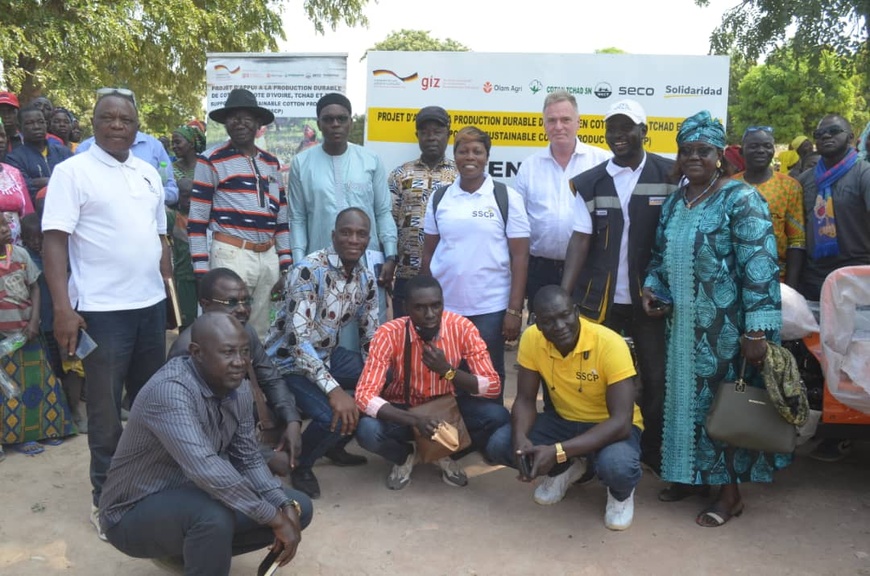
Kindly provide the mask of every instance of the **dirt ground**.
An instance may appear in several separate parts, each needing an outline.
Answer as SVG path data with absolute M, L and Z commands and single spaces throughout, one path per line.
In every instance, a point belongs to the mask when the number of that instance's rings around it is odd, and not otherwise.
M 777 475 L 775 484 L 744 486 L 745 513 L 722 528 L 698 528 L 693 520 L 704 504 L 699 498 L 665 505 L 655 498 L 664 483 L 647 474 L 637 488 L 634 524 L 627 532 L 614 533 L 602 526 L 606 490 L 596 483 L 570 488 L 564 501 L 552 507 L 541 507 L 532 501 L 532 487 L 516 482 L 514 470 L 486 466 L 476 454 L 463 460 L 471 482 L 464 489 L 444 485 L 435 466 L 415 468 L 411 484 L 401 492 L 390 492 L 383 484 L 391 466 L 374 455 L 367 466 L 343 470 L 325 463 L 315 468 L 324 494 L 315 504 L 315 519 L 305 532 L 295 561 L 278 574 L 315 575 L 573 575 L 577 576 L 687 574 L 849 575 L 870 576 L 870 444 L 858 444 L 850 457 L 839 464 L 821 464 L 799 453 L 792 466 Z M 0 575 L 158 576 L 164 572 L 146 560 L 128 558 L 98 539 L 88 520 L 90 500 L 87 439 L 81 435 L 32 458 L 10 452 L 0 468 Z M 235 558 L 232 575 L 255 575 L 262 552 Z M 508 376 L 507 398 L 512 398 L 515 378 Z M 507 354 L 509 373 L 516 355 Z M 363 453 L 354 443 L 350 450 Z

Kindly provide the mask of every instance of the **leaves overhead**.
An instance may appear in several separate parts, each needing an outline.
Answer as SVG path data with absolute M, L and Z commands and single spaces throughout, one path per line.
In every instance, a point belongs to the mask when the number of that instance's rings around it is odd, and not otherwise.
M 469 47 L 449 38 L 443 40 L 430 36 L 430 31 L 402 29 L 398 31 L 393 31 L 383 40 L 371 47 L 360 60 L 364 60 L 368 51 L 469 51 Z
M 89 117 L 96 89 L 104 86 L 125 87 L 135 91 L 140 107 L 140 121 L 152 132 L 165 133 L 181 123 L 202 115 L 202 99 L 205 93 L 206 52 L 253 52 L 276 51 L 278 39 L 284 39 L 281 0 L 159 0 L 0 0 L 0 59 L 4 64 L 4 80 L 8 89 L 20 93 L 22 103 L 45 94 L 57 104 Z M 326 25 L 334 28 L 340 21 L 352 25 L 367 23 L 361 11 L 369 0 L 304 0 L 304 8 L 319 32 Z
M 711 49 L 713 53 L 728 54 L 735 50 L 753 61 L 776 46 L 783 46 L 789 38 L 793 37 L 793 45 L 797 52 L 818 55 L 822 49 L 833 50 L 840 54 L 855 53 L 866 48 L 870 34 L 870 0 L 744 0 L 724 13 L 722 22 L 711 35 Z M 694 0 L 701 7 L 709 5 L 709 0 Z

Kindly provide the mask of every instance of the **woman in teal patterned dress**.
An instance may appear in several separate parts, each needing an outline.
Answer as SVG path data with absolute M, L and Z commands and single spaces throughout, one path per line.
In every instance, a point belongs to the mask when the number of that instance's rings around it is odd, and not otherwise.
M 678 152 L 676 167 L 686 183 L 664 202 L 655 245 L 643 292 L 643 307 L 650 316 L 668 315 L 666 375 L 662 461 L 662 478 L 673 483 L 659 495 L 662 501 L 678 501 L 695 494 L 706 497 L 711 486 L 721 486 L 717 499 L 697 516 L 696 523 L 706 527 L 720 526 L 743 511 L 739 482 L 771 482 L 774 471 L 790 463 L 790 455 L 768 454 L 729 446 L 708 438 L 704 423 L 718 384 L 737 379 L 743 356 L 747 361 L 747 376 L 751 384 L 762 385 L 758 371 L 767 351 L 767 339 L 778 340 L 781 323 L 781 311 L 776 242 L 766 201 L 753 187 L 726 177 L 721 170 L 725 136 L 723 125 L 704 111 L 685 120 L 677 134 Z

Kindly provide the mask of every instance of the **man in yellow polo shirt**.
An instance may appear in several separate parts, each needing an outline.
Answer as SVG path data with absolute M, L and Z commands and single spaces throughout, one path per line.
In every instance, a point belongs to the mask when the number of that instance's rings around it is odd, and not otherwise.
M 632 523 L 634 489 L 641 477 L 640 456 L 640 438 L 643 427 L 640 410 L 634 402 L 636 373 L 629 349 L 622 337 L 606 327 L 582 319 L 570 296 L 559 286 L 551 285 L 541 289 L 535 297 L 536 324 L 524 332 L 519 346 L 517 396 L 513 405 L 511 425 L 499 429 L 491 438 L 492 454 L 498 463 L 520 469 L 520 480 L 528 482 L 539 476 L 544 476 L 535 491 L 535 501 L 540 504 L 554 504 L 562 500 L 569 486 L 581 478 L 590 466 L 608 490 L 604 525 L 613 530 L 626 530 Z M 541 384 L 546 385 L 553 408 L 537 414 L 536 399 Z

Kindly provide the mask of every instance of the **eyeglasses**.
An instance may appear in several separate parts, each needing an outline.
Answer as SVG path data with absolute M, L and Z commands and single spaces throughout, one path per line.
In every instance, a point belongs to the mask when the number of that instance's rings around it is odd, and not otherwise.
M 698 147 L 680 147 L 678 150 L 678 155 L 685 158 L 690 158 L 694 156 L 701 158 L 707 157 L 715 153 L 716 149 L 715 147 L 707 146 L 700 146 Z
M 815 130 L 812 135 L 815 140 L 819 140 L 823 139 L 827 135 L 833 137 L 847 131 L 840 126 L 836 125 L 831 125 L 826 128 Z
M 335 123 L 343 124 L 347 123 L 351 118 L 347 115 L 339 115 L 335 116 L 331 115 L 325 115 L 320 117 L 320 121 L 325 124 L 329 125 Z
M 250 296 L 243 299 L 235 298 L 231 298 L 228 300 L 223 300 L 215 298 L 210 298 L 209 300 L 216 303 L 221 304 L 230 308 L 236 308 L 241 305 L 247 307 L 252 306 L 253 302 L 253 297 Z
M 748 126 L 744 132 L 743 137 L 744 138 L 749 134 L 755 132 L 762 131 L 772 135 L 774 134 L 774 129 L 770 126 Z
M 134 92 L 125 88 L 104 87 L 97 90 L 96 93 L 99 98 L 112 95 L 116 95 L 126 99 L 133 103 L 136 107 L 136 101 Z

